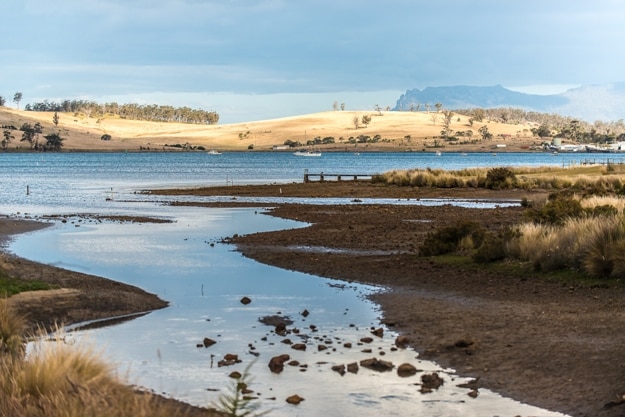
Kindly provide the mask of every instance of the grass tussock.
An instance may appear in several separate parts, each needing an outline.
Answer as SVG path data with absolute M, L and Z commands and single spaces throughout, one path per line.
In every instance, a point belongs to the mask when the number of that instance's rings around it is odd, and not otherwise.
M 0 327 L 2 348 L 0 358 L 0 415 L 16 417 L 107 417 L 111 416 L 126 417 L 168 417 L 189 415 L 174 404 L 166 403 L 160 399 L 147 393 L 139 394 L 114 376 L 112 367 L 106 363 L 89 347 L 82 345 L 67 345 L 59 332 L 54 338 L 39 337 L 25 355 L 23 347 L 25 342 L 21 335 L 23 328 L 23 319 L 13 313 L 5 300 L 0 300 Z M 218 416 L 207 412 L 206 416 Z
M 553 271 L 558 269 L 571 268 L 583 271 L 590 277 L 620 279 L 625 278 L 625 271 L 623 249 L 625 249 L 625 219 L 619 215 L 608 216 L 569 218 L 560 225 L 529 223 L 519 226 L 519 237 L 517 242 L 515 254 L 518 258 L 530 261 L 537 270 Z
M 555 191 L 568 189 L 591 194 L 625 193 L 625 167 L 609 165 L 603 168 L 593 166 L 587 167 L 572 166 L 567 168 L 550 166 L 536 167 L 506 167 L 484 168 L 470 168 L 459 170 L 449 170 L 424 168 L 405 170 L 395 170 L 374 176 L 372 182 L 398 186 L 453 188 L 476 188 L 509 189 L 514 188 L 530 190 L 535 189 L 551 190 Z

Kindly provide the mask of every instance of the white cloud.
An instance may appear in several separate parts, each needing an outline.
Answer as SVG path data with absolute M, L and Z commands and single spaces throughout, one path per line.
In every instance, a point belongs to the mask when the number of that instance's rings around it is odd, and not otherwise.
M 25 101 L 41 96 L 72 98 L 78 95 L 97 96 L 164 92 L 183 95 L 192 92 L 209 95 L 227 91 L 236 95 L 281 97 L 279 94 L 394 91 L 445 85 L 511 85 L 515 86 L 576 85 L 620 81 L 625 73 L 625 62 L 616 55 L 625 41 L 625 9 L 615 0 L 550 0 L 527 0 L 523 2 L 444 0 L 425 2 L 408 0 L 376 1 L 295 0 L 69 0 L 53 3 L 46 0 L 7 0 L 3 5 L 4 22 L 0 29 L 0 38 L 12 40 L 0 45 L 0 53 L 4 58 L 0 84 L 0 96 L 23 90 Z

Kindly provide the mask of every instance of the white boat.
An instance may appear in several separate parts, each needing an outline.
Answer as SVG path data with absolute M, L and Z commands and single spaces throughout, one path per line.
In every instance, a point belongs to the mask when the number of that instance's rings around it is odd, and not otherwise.
M 298 156 L 315 157 L 319 157 L 322 155 L 321 152 L 309 151 L 297 151 L 293 153 L 295 154 L 293 155 Z
M 207 154 L 212 155 L 221 155 L 221 152 L 215 150 L 211 150 L 207 152 Z
M 440 156 L 443 154 L 439 151 L 436 151 L 436 156 Z

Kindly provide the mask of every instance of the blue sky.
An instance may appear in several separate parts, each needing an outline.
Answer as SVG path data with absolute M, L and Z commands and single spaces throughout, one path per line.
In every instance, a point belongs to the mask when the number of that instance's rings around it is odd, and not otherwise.
M 373 109 L 374 105 L 392 106 L 406 89 L 454 85 L 500 85 L 522 91 L 544 93 L 559 92 L 574 86 L 625 81 L 625 61 L 621 53 L 625 40 L 625 6 L 621 0 L 470 0 L 78 0 L 2 0 L 0 92 L 11 106 L 14 92 L 23 92 L 23 104 L 36 101 L 69 99 L 166 104 L 216 110 L 224 124 L 331 110 L 334 100 L 353 110 Z

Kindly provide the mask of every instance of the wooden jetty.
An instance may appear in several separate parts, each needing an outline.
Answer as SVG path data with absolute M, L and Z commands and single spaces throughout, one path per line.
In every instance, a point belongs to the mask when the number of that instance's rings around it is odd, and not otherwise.
M 347 174 L 319 173 L 310 173 L 306 170 L 304 174 L 304 183 L 315 182 L 324 182 L 331 181 L 335 182 L 348 181 L 371 181 L 373 174 Z

